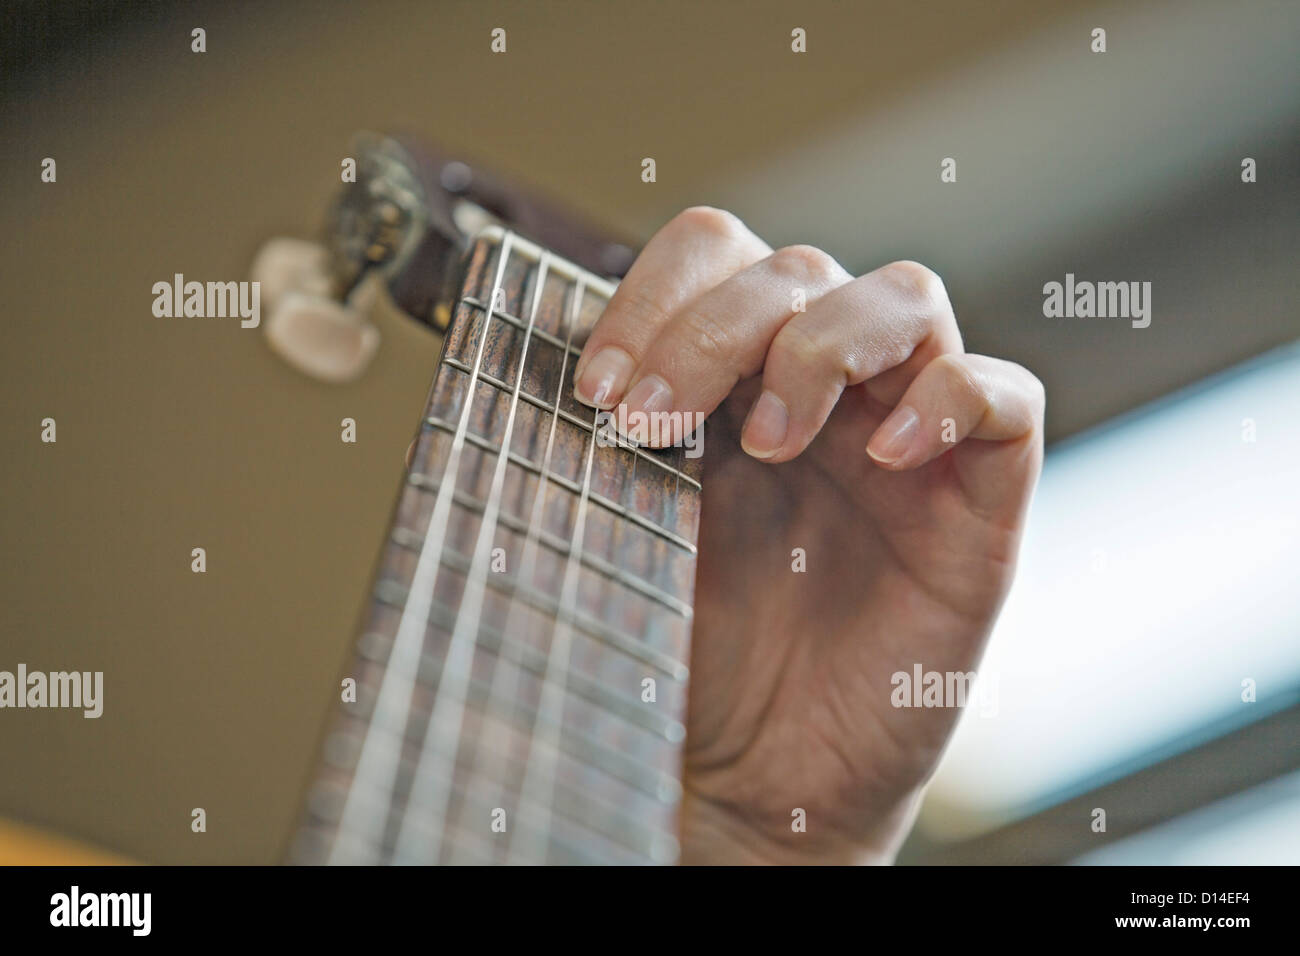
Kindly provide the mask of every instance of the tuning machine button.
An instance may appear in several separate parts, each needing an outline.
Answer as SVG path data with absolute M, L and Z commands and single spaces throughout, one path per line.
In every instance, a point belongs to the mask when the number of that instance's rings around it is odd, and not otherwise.
M 266 338 L 272 350 L 294 368 L 318 380 L 336 383 L 352 381 L 363 373 L 379 348 L 380 332 L 367 318 L 370 295 L 364 282 L 358 285 L 344 303 L 335 298 L 337 284 L 329 251 L 319 244 L 297 239 L 278 238 L 268 241 L 257 254 L 251 270 L 252 279 L 260 283 L 262 300 L 270 314 L 264 325 Z

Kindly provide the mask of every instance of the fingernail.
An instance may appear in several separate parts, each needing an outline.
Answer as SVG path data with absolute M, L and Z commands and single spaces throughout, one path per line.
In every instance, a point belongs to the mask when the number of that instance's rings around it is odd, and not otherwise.
M 378 330 L 350 309 L 327 299 L 291 292 L 283 296 L 266 326 L 266 338 L 272 349 L 293 366 L 313 377 L 330 382 L 346 382 L 357 378 L 370 362 L 379 346 Z
M 584 367 L 575 384 L 575 394 L 578 400 L 588 405 L 601 409 L 608 409 L 616 404 L 635 368 L 635 361 L 627 352 L 615 347 L 606 347 L 597 352 Z
M 895 409 L 878 428 L 869 441 L 866 450 L 873 459 L 885 464 L 892 464 L 902 459 L 908 450 L 917 431 L 920 419 L 918 414 L 912 407 L 904 405 Z
M 782 448 L 788 428 L 788 411 L 783 401 L 771 391 L 764 390 L 754 405 L 742 428 L 741 439 L 742 448 L 753 457 L 761 459 L 771 458 Z
M 640 380 L 630 391 L 622 404 L 626 410 L 619 414 L 627 424 L 627 437 L 639 443 L 648 442 L 651 436 L 650 425 L 650 418 L 654 413 L 670 410 L 672 403 L 672 392 L 666 381 L 655 375 L 650 375 Z

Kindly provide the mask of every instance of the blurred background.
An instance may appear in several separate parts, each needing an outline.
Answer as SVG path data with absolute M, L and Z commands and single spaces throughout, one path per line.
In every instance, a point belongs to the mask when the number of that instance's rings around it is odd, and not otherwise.
M 690 203 L 729 207 L 774 245 L 814 242 L 859 273 L 901 257 L 921 260 L 944 276 L 969 349 L 1017 360 L 1047 384 L 1049 455 L 1017 582 L 984 666 L 988 706 L 967 711 L 900 862 L 1300 863 L 1300 352 L 1288 344 L 1300 337 L 1300 6 L 1292 2 L 942 2 L 790 3 L 18 2 L 4 5 L 1 183 L 5 346 L 1 351 L 0 666 L 106 671 L 105 716 L 9 710 L 0 715 L 0 817 L 68 835 L 129 858 L 162 862 L 270 862 L 282 856 L 343 654 L 349 646 L 439 344 L 428 331 L 389 316 L 377 359 L 358 383 L 331 388 L 294 373 L 236 321 L 170 323 L 153 318 L 151 285 L 178 272 L 203 280 L 242 280 L 256 248 L 271 235 L 314 236 L 355 130 L 406 130 L 481 160 L 635 243 Z M 1044 318 L 1042 286 L 1065 278 L 1152 283 L 1152 321 Z M 487 55 L 492 28 L 507 28 L 508 54 Z M 339 443 L 340 418 L 358 421 L 358 444 Z M 208 573 L 190 573 L 190 548 L 207 549 Z M 190 833 L 190 809 L 207 809 L 208 834 Z M 58 421 L 57 445 L 38 441 L 44 417 Z M 790 53 L 792 28 L 807 30 L 807 54 Z M 57 183 L 40 181 L 42 158 L 57 160 Z M 645 156 L 657 160 L 657 183 L 640 181 Z M 940 182 L 940 162 L 956 159 L 957 182 Z M 190 52 L 193 28 L 206 30 L 207 53 Z M 1106 29 L 1106 53 L 1089 51 L 1095 27 Z M 1242 183 L 1243 159 L 1256 161 L 1257 182 Z

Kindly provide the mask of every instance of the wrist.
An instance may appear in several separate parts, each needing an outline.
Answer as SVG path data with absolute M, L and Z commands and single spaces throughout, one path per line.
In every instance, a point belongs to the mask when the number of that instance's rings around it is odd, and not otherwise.
M 814 830 L 815 822 L 809 823 L 807 830 L 796 830 L 787 819 L 766 825 L 750 819 L 742 812 L 688 791 L 684 797 L 681 820 L 681 863 L 687 865 L 891 865 L 915 815 L 912 801 L 865 834 L 853 834 L 837 830 Z

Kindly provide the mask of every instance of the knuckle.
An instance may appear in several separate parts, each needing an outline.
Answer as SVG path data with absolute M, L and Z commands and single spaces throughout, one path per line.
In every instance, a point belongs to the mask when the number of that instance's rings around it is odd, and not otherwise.
M 930 306 L 947 307 L 947 294 L 943 281 L 934 271 L 920 263 L 910 260 L 900 260 L 884 266 L 884 272 L 892 283 L 910 297 L 918 299 Z
M 830 376 L 848 377 L 853 371 L 853 364 L 847 355 L 815 327 L 805 323 L 792 322 L 784 326 L 773 344 L 773 350 L 782 356 L 784 360 L 806 374 L 818 378 Z
M 663 324 L 668 318 L 667 312 L 661 303 L 652 295 L 641 289 L 628 286 L 620 286 L 616 294 L 618 301 L 618 309 L 617 313 L 607 308 L 598 323 L 608 316 L 617 315 L 618 321 L 605 323 L 604 328 L 616 331 L 620 338 L 625 338 L 627 329 L 638 327 L 654 328 Z
M 721 239 L 736 240 L 748 234 L 748 229 L 740 219 L 731 212 L 710 206 L 702 205 L 687 208 L 675 217 L 675 225 L 689 232 L 708 234 Z
M 689 345 L 704 362 L 710 365 L 723 364 L 728 360 L 733 350 L 730 337 L 721 325 L 692 310 L 683 314 L 679 320 L 682 324 L 682 333 Z
M 771 256 L 771 263 L 773 270 L 786 277 L 811 283 L 820 283 L 833 279 L 841 270 L 834 258 L 823 250 L 811 245 L 799 244 L 781 248 Z
M 950 353 L 934 358 L 933 364 L 941 374 L 950 394 L 972 397 L 986 407 L 990 399 L 987 387 L 981 376 L 959 355 Z

